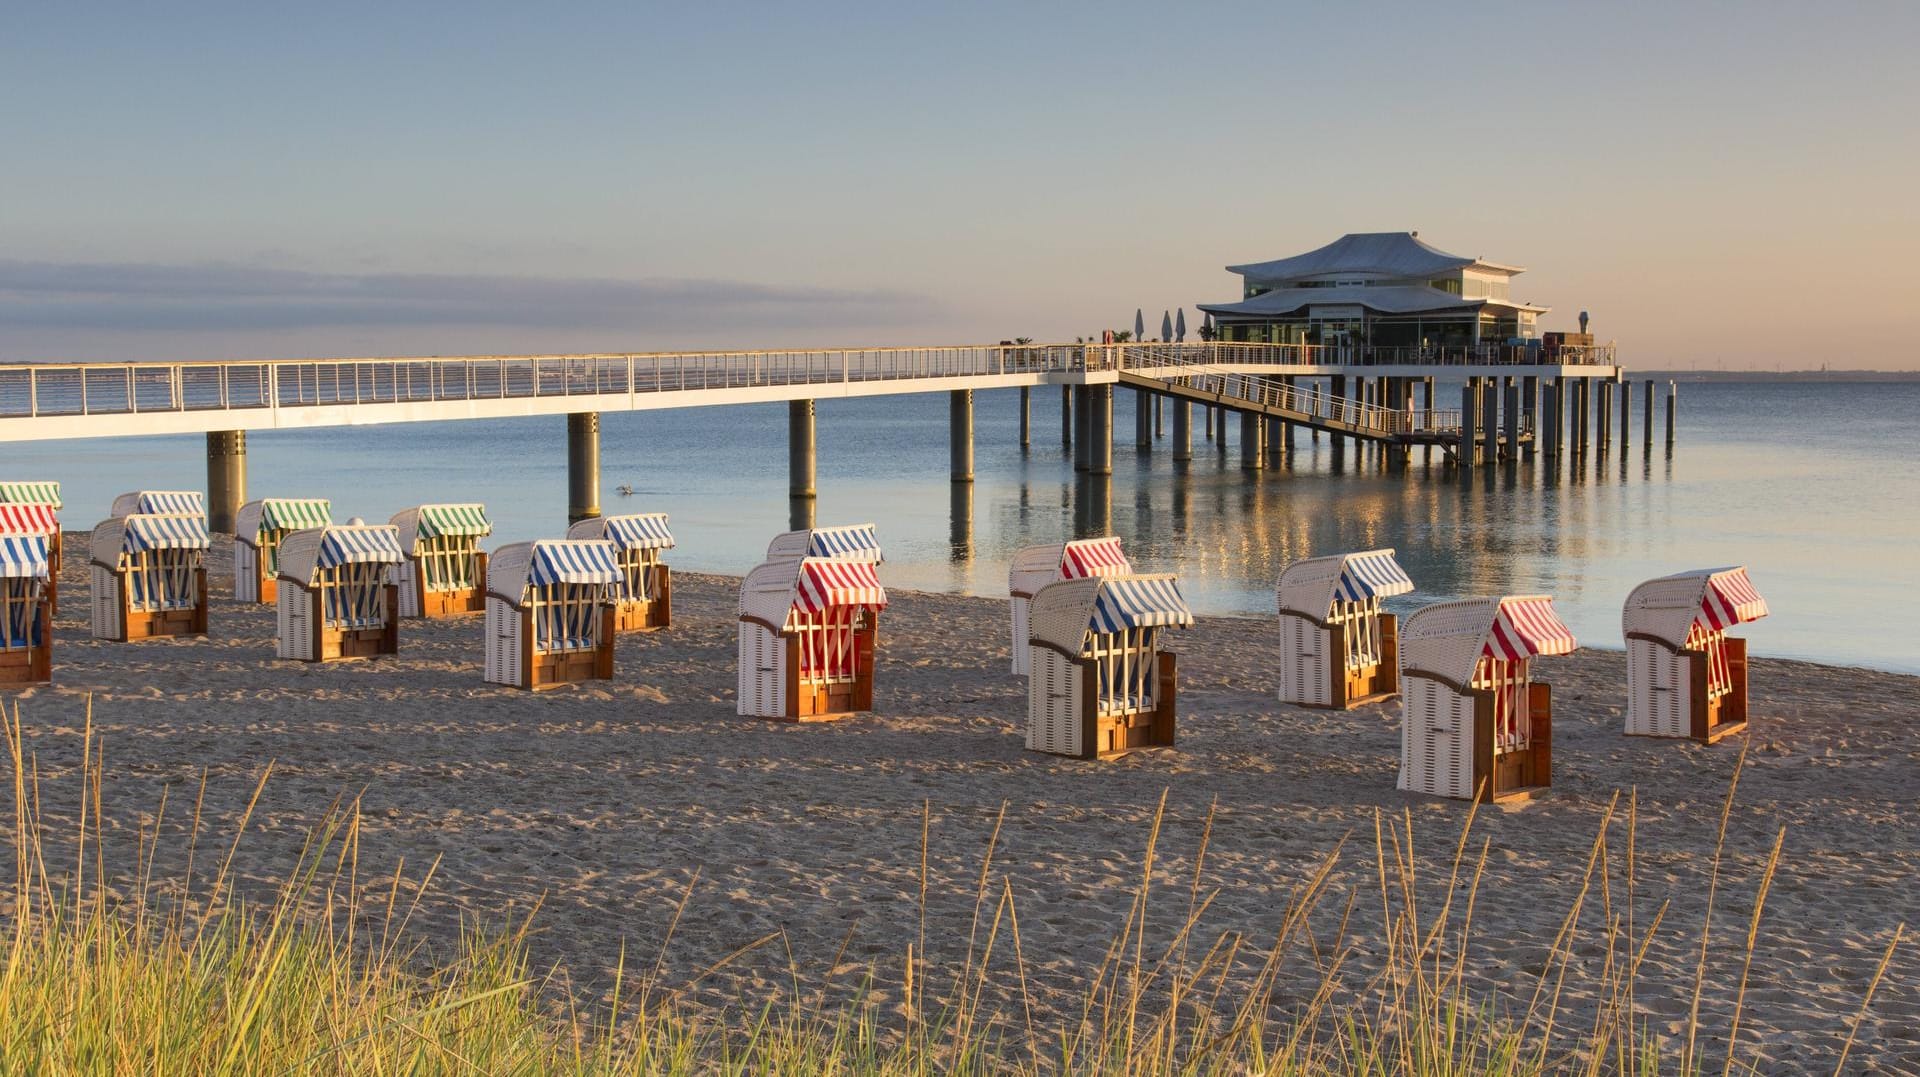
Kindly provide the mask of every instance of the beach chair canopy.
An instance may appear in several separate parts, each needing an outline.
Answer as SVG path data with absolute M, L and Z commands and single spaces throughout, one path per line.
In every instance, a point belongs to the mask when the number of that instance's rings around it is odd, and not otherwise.
M 493 528 L 482 503 L 425 505 L 403 510 L 392 517 L 390 523 L 398 528 L 403 548 L 413 552 L 420 540 L 443 536 L 464 536 L 483 537 L 490 534 Z
M 235 532 L 238 537 L 251 540 L 271 531 L 292 531 L 326 527 L 332 523 L 330 503 L 327 499 L 276 499 L 253 500 L 243 505 L 236 515 Z
M 1078 654 L 1083 650 L 1091 633 L 1114 634 L 1131 628 L 1186 627 L 1195 621 L 1173 575 L 1131 575 L 1081 578 L 1052 583 L 1035 594 L 1031 638 Z
M 1708 632 L 1716 632 L 1769 615 L 1767 603 L 1750 581 L 1745 566 L 1691 571 L 1654 579 L 1640 585 L 1629 595 L 1623 611 L 1623 630 L 1654 635 L 1676 648 L 1684 647 L 1696 627 Z
M 1317 620 L 1329 618 L 1336 602 L 1359 602 L 1411 593 L 1414 589 L 1413 582 L 1394 557 L 1395 550 L 1389 548 L 1306 559 L 1289 565 L 1281 574 L 1278 585 L 1278 600 L 1280 610 L 1304 614 Z
M 768 546 L 767 557 L 768 562 L 794 557 L 828 557 L 863 560 L 876 564 L 884 561 L 874 524 L 859 524 L 792 531 L 776 536 Z
M 55 481 L 0 481 L 0 504 L 47 504 L 56 509 L 63 508 L 60 483 Z
M 283 539 L 280 546 L 279 574 L 297 580 L 306 586 L 312 586 L 320 572 L 356 563 L 396 564 L 405 559 L 397 529 L 390 525 L 331 525 L 324 527 L 297 531 Z
M 524 602 L 529 588 L 563 584 L 612 585 L 620 582 L 623 575 L 617 561 L 617 549 L 610 541 L 595 539 L 566 539 L 516 543 L 500 548 L 489 557 L 488 592 L 516 606 Z
M 874 562 L 856 558 L 782 558 L 759 565 L 742 583 L 739 608 L 742 616 L 753 618 L 777 629 L 785 625 L 791 612 L 812 615 L 832 608 L 863 607 L 882 610 L 889 603 Z
M 93 561 L 116 568 L 123 555 L 152 550 L 179 549 L 207 550 L 211 541 L 206 522 L 202 516 L 180 514 L 133 514 L 104 521 L 94 529 L 92 545 Z
M 47 537 L 43 534 L 0 533 L 0 579 L 33 579 L 46 580 L 49 575 L 49 553 Z
M 568 539 L 604 539 L 611 542 L 620 550 L 673 548 L 676 543 L 668 527 L 668 515 L 664 513 L 651 513 L 595 517 L 578 521 L 569 528 Z
M 59 531 L 57 506 L 51 503 L 0 503 L 0 533 L 13 534 L 52 535 Z
M 1556 615 L 1549 595 L 1464 599 L 1420 608 L 1404 620 L 1400 633 L 1404 669 L 1433 672 L 1463 686 L 1469 684 L 1482 656 L 1511 661 L 1542 655 L 1570 654 L 1578 645 L 1571 631 Z
M 204 498 L 199 491 L 137 491 L 119 495 L 113 502 L 111 512 L 114 517 L 121 517 L 142 514 L 157 514 L 205 516 Z
M 1040 588 L 1055 580 L 1131 574 L 1132 566 L 1122 550 L 1120 538 L 1113 536 L 1026 547 L 1016 552 L 1009 566 L 1009 591 L 1013 596 L 1030 598 Z

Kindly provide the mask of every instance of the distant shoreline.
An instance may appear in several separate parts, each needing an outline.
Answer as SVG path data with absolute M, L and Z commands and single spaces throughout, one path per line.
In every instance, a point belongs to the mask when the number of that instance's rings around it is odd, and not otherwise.
M 1682 382 L 1847 382 L 1864 383 L 1913 382 L 1920 381 L 1920 371 L 1840 370 L 1794 371 L 1720 370 L 1638 370 L 1628 368 L 1627 377 L 1631 380 L 1641 379 L 1670 380 Z

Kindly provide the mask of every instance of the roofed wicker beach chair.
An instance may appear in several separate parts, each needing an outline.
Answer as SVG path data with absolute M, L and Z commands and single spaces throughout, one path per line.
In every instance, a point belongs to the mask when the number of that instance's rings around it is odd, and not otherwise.
M 1013 674 L 1025 676 L 1029 671 L 1029 615 L 1032 596 L 1043 587 L 1058 580 L 1131 574 L 1134 569 L 1123 552 L 1120 538 L 1110 536 L 1025 547 L 1014 554 L 1009 570 L 1012 623 L 1011 657 Z
M 280 540 L 276 593 L 278 658 L 312 662 L 328 662 L 390 655 L 398 653 L 398 588 L 394 577 L 405 556 L 397 529 L 389 525 L 365 525 L 357 522 L 291 532 Z
M 482 504 L 425 504 L 396 513 L 389 522 L 398 529 L 401 547 L 406 556 L 397 573 L 402 618 L 443 618 L 483 611 L 488 557 L 480 543 L 493 529 Z
M 0 688 L 20 687 L 51 682 L 53 633 L 50 591 L 50 562 L 48 537 L 43 533 L 0 532 Z
M 665 512 L 588 518 L 576 522 L 568 529 L 568 539 L 585 540 L 603 539 L 614 544 L 622 577 L 614 592 L 614 632 L 651 631 L 671 626 L 671 569 L 663 560 L 664 551 L 676 545 Z
M 1278 585 L 1279 628 L 1281 637 L 1279 701 L 1342 710 L 1389 697 L 1399 691 L 1397 619 L 1380 608 L 1382 599 L 1412 592 L 1415 587 L 1390 548 L 1307 559 L 1292 564 L 1282 572 Z
M 1041 587 L 1032 599 L 1029 657 L 1029 708 L 1026 737 L 1027 749 L 1088 759 L 1104 758 L 1147 747 L 1170 747 L 1174 744 L 1177 688 L 1176 655 L 1161 649 L 1163 630 L 1191 625 L 1194 619 L 1172 575 L 1125 575 L 1062 580 Z
M 204 558 L 211 541 L 203 514 L 136 513 L 105 520 L 94 528 L 90 539 L 91 625 L 94 638 L 124 642 L 163 636 L 205 635 L 208 630 L 208 592 Z
M 237 511 L 233 544 L 235 600 L 241 602 L 271 605 L 276 603 L 279 544 L 283 539 L 294 531 L 326 527 L 332 523 L 330 503 L 327 499 L 270 498 L 247 502 Z
M 42 534 L 48 539 L 48 567 L 47 596 L 52 614 L 58 614 L 59 577 L 63 559 L 63 544 L 58 514 L 63 507 L 59 482 L 43 481 L 0 481 L 0 533 L 17 534 Z
M 613 542 L 600 539 L 569 539 L 510 544 L 496 551 L 489 564 L 485 619 L 485 680 L 532 690 L 613 676 L 615 597 L 624 577 Z
M 738 714 L 791 721 L 827 721 L 872 709 L 879 612 L 888 604 L 876 572 L 882 556 L 873 524 L 789 531 L 771 541 L 765 562 L 748 574 L 741 586 L 738 623 L 739 671 Z
M 1578 646 L 1571 632 L 1556 616 L 1549 595 L 1457 600 L 1424 607 L 1407 617 L 1401 632 L 1403 747 L 1398 787 L 1404 791 L 1487 801 L 1523 799 L 1551 785 L 1551 686 L 1531 680 L 1530 661 L 1534 656 L 1569 654 Z
M 1630 594 L 1623 609 L 1623 626 L 1628 652 L 1629 702 L 1625 727 L 1627 735 L 1689 738 L 1707 744 L 1745 728 L 1748 720 L 1748 665 L 1746 640 L 1726 635 L 1729 628 L 1767 616 L 1769 609 L 1742 566 L 1686 572 L 1644 582 Z

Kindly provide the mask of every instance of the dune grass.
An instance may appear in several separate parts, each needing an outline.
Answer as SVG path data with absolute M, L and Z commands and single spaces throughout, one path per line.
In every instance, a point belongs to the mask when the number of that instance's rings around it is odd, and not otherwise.
M 922 818 L 919 932 L 893 966 L 868 969 L 864 987 L 832 999 L 785 992 L 748 1012 L 696 1008 L 661 973 L 672 927 L 651 964 L 621 961 L 611 989 L 589 998 L 530 960 L 533 917 L 501 929 L 464 931 L 450 960 L 425 961 L 408 923 L 431 890 L 433 868 L 369 884 L 359 876 L 360 822 L 353 802 L 327 810 L 273 893 L 237 897 L 233 862 L 271 766 L 225 848 L 200 850 L 202 783 L 191 812 L 183 878 L 155 881 L 155 839 L 170 808 L 163 801 L 131 865 L 106 863 L 101 812 L 104 769 L 89 715 L 82 748 L 78 833 L 48 834 L 40 813 L 42 787 L 16 707 L 4 729 L 12 770 L 14 872 L 0 972 L 0 1072 L 48 1074 L 313 1074 L 934 1073 L 1693 1074 L 1765 1071 L 1769 1061 L 1739 1035 L 1745 990 L 1782 844 L 1777 838 L 1761 878 L 1738 883 L 1752 903 L 1730 1025 L 1703 1027 L 1712 918 L 1701 924 L 1691 1017 L 1684 1037 L 1655 1036 L 1633 999 L 1641 964 L 1667 909 L 1635 923 L 1634 800 L 1609 805 L 1549 956 L 1536 973 L 1490 997 L 1474 980 L 1475 899 L 1490 847 L 1473 833 L 1473 811 L 1439 858 L 1417 856 L 1410 816 L 1378 815 L 1372 833 L 1329 850 L 1296 886 L 1270 941 L 1203 931 L 1213 898 L 1203 874 L 1211 816 L 1184 889 L 1152 885 L 1165 797 L 1149 831 L 1130 908 L 1100 965 L 1086 970 L 1078 1012 L 1035 1007 L 1013 883 L 994 870 L 997 821 L 983 855 L 972 910 L 958 967 L 926 960 L 926 838 L 932 812 Z M 1897 931 L 1855 1013 L 1834 1016 L 1845 1039 L 1833 1072 L 1840 1073 L 1903 933 Z M 1378 902 L 1385 931 L 1367 940 L 1376 970 L 1354 975 L 1360 944 L 1346 929 L 1358 901 Z M 1560 997 L 1574 977 L 1589 977 L 1603 1001 L 1588 1027 L 1568 1028 Z M 1375 893 L 1335 892 L 1335 867 L 1365 847 Z M 1318 988 L 1305 996 L 1276 987 L 1289 962 L 1308 962 Z M 1175 930 L 1149 930 L 1148 907 L 1185 910 Z M 702 975 L 785 939 L 778 933 L 747 943 Z M 1437 904 L 1421 902 L 1426 872 L 1446 875 Z M 1331 940 L 1307 930 L 1310 917 L 1339 925 Z M 1598 971 L 1574 947 L 1602 942 Z M 1715 849 L 1711 887 L 1731 890 Z M 1738 782 L 1737 772 L 1721 816 L 1721 842 Z

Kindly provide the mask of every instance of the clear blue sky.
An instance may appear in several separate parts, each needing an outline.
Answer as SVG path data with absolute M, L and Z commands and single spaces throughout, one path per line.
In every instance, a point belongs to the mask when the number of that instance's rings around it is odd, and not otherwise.
M 1920 289 L 1918 4 L 1410 5 L 1267 3 L 1229 6 L 812 4 L 199 6 L 184 15 L 153 6 L 21 5 L 8 12 L 0 59 L 0 359 L 427 353 L 1060 339 L 1238 293 L 1223 264 L 1295 254 L 1349 231 L 1415 229 L 1441 248 L 1529 266 L 1517 295 L 1555 307 L 1547 325 L 1568 325 L 1583 307 L 1637 366 L 1920 366 L 1911 321 Z

